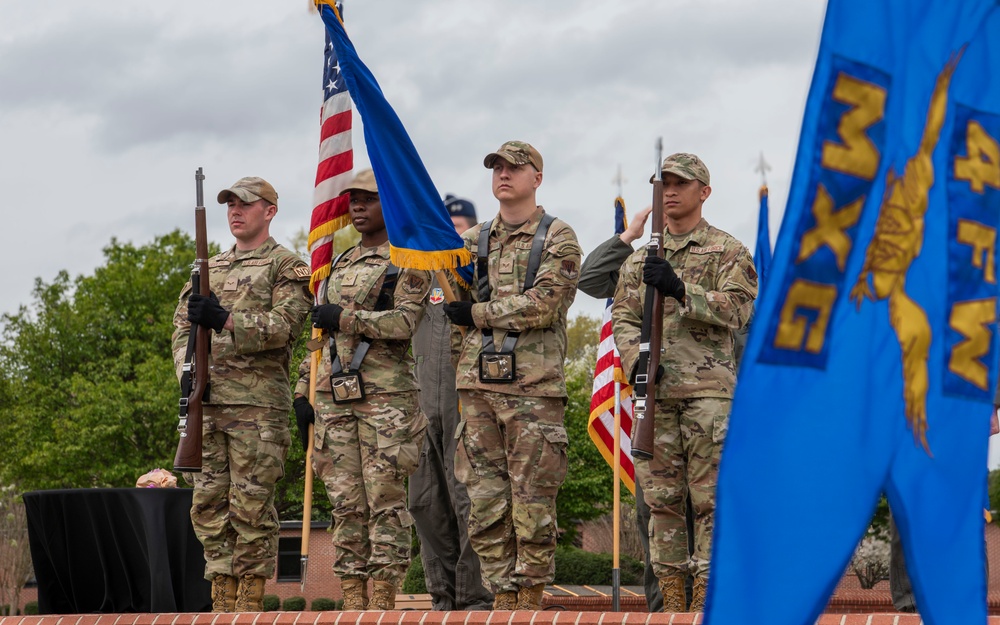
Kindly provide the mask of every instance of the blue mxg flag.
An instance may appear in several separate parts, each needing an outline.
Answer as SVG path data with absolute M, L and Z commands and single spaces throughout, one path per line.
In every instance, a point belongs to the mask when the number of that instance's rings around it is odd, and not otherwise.
M 742 365 L 721 462 L 706 621 L 711 625 L 812 625 L 821 614 L 868 525 L 881 492 L 886 494 L 900 532 L 918 606 L 926 624 L 984 625 L 987 619 L 983 511 L 990 413 L 997 374 L 997 264 L 995 254 L 1000 207 L 1000 16 L 998 0 L 830 0 L 801 134 L 792 186 L 771 269 Z

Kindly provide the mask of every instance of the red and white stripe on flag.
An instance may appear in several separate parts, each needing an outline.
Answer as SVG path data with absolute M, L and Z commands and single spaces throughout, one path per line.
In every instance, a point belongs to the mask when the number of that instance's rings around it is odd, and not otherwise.
M 616 377 L 621 383 L 620 450 L 621 478 L 631 493 L 635 493 L 634 481 L 635 477 L 631 453 L 630 434 L 632 427 L 632 391 L 621 368 L 620 358 L 614 343 L 611 318 L 611 307 L 610 302 L 605 310 L 603 317 L 595 370 L 588 431 L 591 438 L 609 465 L 613 467 L 615 384 Z
M 329 276 L 333 250 L 333 241 L 335 232 L 350 223 L 349 210 L 349 197 L 341 194 L 350 181 L 353 166 L 352 127 L 352 107 L 351 98 L 340 70 L 333 44 L 327 35 L 323 83 L 324 99 L 321 115 L 321 128 L 318 166 L 314 190 L 313 207 L 307 244 L 311 259 L 310 288 L 314 295 L 318 294 L 318 286 Z

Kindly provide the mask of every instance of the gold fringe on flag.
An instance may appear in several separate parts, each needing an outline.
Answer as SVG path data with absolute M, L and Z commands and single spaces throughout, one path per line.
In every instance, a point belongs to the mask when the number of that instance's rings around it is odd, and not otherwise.
M 307 250 L 311 253 L 314 243 L 320 239 L 326 237 L 333 237 L 337 231 L 351 224 L 351 219 L 349 214 L 344 214 L 321 224 L 309 232 L 307 239 Z
M 309 286 L 310 291 L 314 296 L 317 295 L 317 291 L 318 285 L 330 275 L 331 269 L 329 264 L 325 264 L 311 274 Z
M 446 250 L 424 251 L 393 247 L 390 242 L 390 262 L 397 267 L 433 271 L 448 269 L 463 288 L 468 289 L 472 287 L 458 275 L 456 268 L 467 265 L 472 262 L 471 252 L 465 248 Z

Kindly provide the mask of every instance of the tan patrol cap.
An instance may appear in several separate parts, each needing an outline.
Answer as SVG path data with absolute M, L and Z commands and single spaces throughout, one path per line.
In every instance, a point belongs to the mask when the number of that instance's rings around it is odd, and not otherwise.
M 353 190 L 359 190 L 368 192 L 378 194 L 375 176 L 372 169 L 365 169 L 358 172 L 347 186 L 341 193 L 348 193 Z
M 707 186 L 710 185 L 710 175 L 707 167 L 699 157 L 693 154 L 687 153 L 675 153 L 664 159 L 661 168 L 662 173 L 671 173 L 677 175 L 686 180 L 698 180 Z M 653 182 L 653 177 L 652 175 L 649 182 Z
M 250 203 L 263 199 L 276 206 L 278 197 L 277 193 L 271 185 L 263 179 L 258 177 L 245 177 L 240 179 L 229 188 L 219 192 L 217 197 L 219 204 L 224 204 L 228 202 L 230 195 L 234 195 L 241 199 L 243 202 Z
M 543 167 L 543 161 L 539 152 L 532 146 L 526 142 L 518 141 L 508 141 L 503 144 L 496 151 L 489 154 L 484 158 L 484 166 L 489 169 L 493 167 L 494 160 L 498 157 L 502 158 L 512 164 L 517 165 L 531 164 L 537 171 L 541 172 Z

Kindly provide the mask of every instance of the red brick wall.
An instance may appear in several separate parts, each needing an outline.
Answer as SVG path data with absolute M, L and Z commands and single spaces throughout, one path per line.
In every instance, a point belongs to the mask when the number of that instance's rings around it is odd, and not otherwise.
M 702 623 L 701 613 L 658 614 L 549 611 L 443 612 L 393 611 L 389 612 L 281 612 L 233 614 L 149 614 L 10 617 L 0 618 L 0 625 L 696 625 Z M 920 616 L 897 614 L 837 615 L 828 614 L 820 617 L 816 625 L 921 625 Z M 988 625 L 1000 625 L 1000 617 L 989 617 Z

